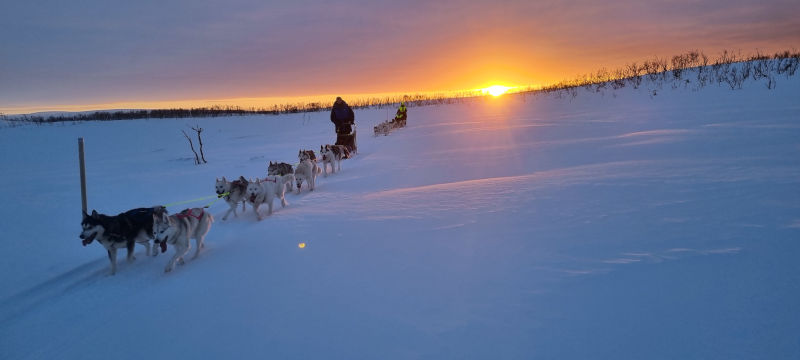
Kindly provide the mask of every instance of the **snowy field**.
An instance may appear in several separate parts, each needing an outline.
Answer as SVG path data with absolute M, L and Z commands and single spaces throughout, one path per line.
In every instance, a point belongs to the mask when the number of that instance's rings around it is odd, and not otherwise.
M 136 262 L 127 263 L 121 250 L 117 275 L 110 276 L 106 253 L 98 243 L 81 247 L 77 137 L 85 137 L 90 208 L 107 214 L 212 195 L 215 177 L 264 177 L 268 160 L 296 163 L 297 150 L 334 142 L 328 114 L 105 122 L 0 128 L 0 185 L 7 201 L 0 209 L 2 228 L 0 274 L 0 359 L 799 359 L 800 351 L 800 78 L 781 79 L 776 89 L 750 83 L 740 90 L 712 86 L 701 90 L 629 88 L 597 94 L 581 91 L 577 97 L 519 96 L 409 109 L 408 127 L 385 137 L 371 137 L 372 126 L 387 118 L 386 110 L 357 110 L 359 155 L 344 162 L 342 172 L 317 181 L 317 191 L 286 195 L 290 204 L 259 223 L 250 207 L 236 219 L 220 220 L 228 206 L 221 201 L 210 206 L 216 219 L 200 257 L 166 275 L 163 270 L 173 251 L 149 259 L 138 245 Z M 197 167 L 180 129 L 202 125 L 207 164 Z

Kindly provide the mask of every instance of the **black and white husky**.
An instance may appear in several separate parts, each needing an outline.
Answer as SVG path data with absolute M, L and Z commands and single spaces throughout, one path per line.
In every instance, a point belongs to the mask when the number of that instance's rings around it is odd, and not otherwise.
M 273 201 L 277 196 L 281 201 L 282 208 L 289 204 L 285 199 L 286 183 L 290 184 L 295 181 L 293 174 L 289 174 L 282 176 L 273 175 L 268 176 L 264 179 L 260 179 L 250 180 L 247 187 L 247 199 L 252 205 L 255 212 L 259 220 L 264 219 L 258 211 L 258 207 L 263 203 L 267 203 L 269 208 L 268 215 L 272 215 L 273 209 Z
M 116 263 L 117 249 L 127 248 L 127 262 L 135 261 L 134 248 L 136 243 L 144 244 L 148 257 L 151 253 L 151 247 L 149 241 L 154 238 L 153 229 L 153 215 L 156 210 L 163 208 L 159 207 L 133 209 L 115 216 L 100 214 L 93 210 L 91 215 L 83 212 L 81 239 L 84 247 L 96 240 L 107 250 L 111 266 L 111 274 L 114 275 L 116 271 Z M 155 256 L 158 250 L 153 249 Z
M 291 164 L 280 162 L 282 163 L 276 162 L 274 163 L 270 161 L 268 168 L 267 175 L 279 175 L 281 176 L 289 174 L 293 174 L 294 172 L 293 168 Z M 292 186 L 290 182 L 285 190 L 291 192 Z
M 168 215 L 166 211 L 161 212 L 157 212 L 152 215 L 153 226 L 153 230 L 155 234 L 155 243 L 162 244 L 162 250 L 165 244 L 169 244 L 175 248 L 175 254 L 165 267 L 165 272 L 169 272 L 174 269 L 176 262 L 183 265 L 184 261 L 183 257 L 188 253 L 191 248 L 190 238 L 194 238 L 196 242 L 196 249 L 193 259 L 197 257 L 204 246 L 204 239 L 208 232 L 214 220 L 213 216 L 207 211 L 201 208 L 192 208 L 173 215 Z
M 330 163 L 331 167 L 331 173 L 335 173 L 337 171 L 341 171 L 341 162 L 342 160 L 350 158 L 350 152 L 345 145 L 333 145 L 327 144 L 329 145 L 321 146 L 320 151 L 322 158 L 322 168 L 324 176 L 327 176 L 327 164 Z
M 242 211 L 245 212 L 246 193 L 248 182 L 242 175 L 240 178 L 231 182 L 227 181 L 225 177 L 221 179 L 216 179 L 215 188 L 218 197 L 223 197 L 230 207 L 221 220 L 225 221 L 232 211 L 237 217 L 236 208 L 241 201 L 242 205 Z

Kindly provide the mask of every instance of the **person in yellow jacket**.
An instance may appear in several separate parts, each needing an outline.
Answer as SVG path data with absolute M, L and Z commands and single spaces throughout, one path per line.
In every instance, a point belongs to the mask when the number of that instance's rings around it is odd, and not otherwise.
M 400 126 L 405 126 L 405 124 L 407 117 L 407 109 L 404 101 L 402 101 L 396 113 L 396 115 L 393 121 L 400 124 Z

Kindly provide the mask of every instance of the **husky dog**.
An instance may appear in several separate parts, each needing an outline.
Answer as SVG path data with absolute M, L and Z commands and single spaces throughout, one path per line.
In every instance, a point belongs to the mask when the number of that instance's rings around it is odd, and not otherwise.
M 267 171 L 268 175 L 278 175 L 282 176 L 288 174 L 293 174 L 294 172 L 291 164 L 285 163 L 280 163 L 276 162 L 274 163 L 270 161 Z M 291 193 L 292 187 L 291 183 L 289 183 L 286 190 Z
M 292 165 L 286 163 L 280 162 L 282 163 L 276 162 L 274 163 L 270 161 L 268 168 L 268 175 L 284 175 L 288 174 L 293 173 Z
M 387 135 L 391 132 L 392 128 L 391 123 L 390 123 L 386 121 L 381 123 L 374 127 L 374 132 L 375 136 L 382 135 L 386 136 Z
M 327 176 L 327 164 L 330 163 L 331 165 L 331 172 L 332 174 L 338 171 L 341 171 L 341 160 L 350 158 L 350 152 L 345 145 L 333 145 L 327 144 L 329 145 L 321 146 L 320 151 L 322 158 L 323 164 L 322 168 L 324 176 Z M 337 169 L 335 165 L 338 165 L 338 170 Z
M 169 262 L 164 271 L 169 272 L 174 269 L 176 262 L 181 265 L 185 264 L 183 257 L 187 254 L 191 248 L 190 238 L 194 238 L 196 242 L 196 250 L 193 259 L 197 257 L 204 246 L 204 239 L 209 230 L 214 220 L 213 216 L 207 211 L 201 208 L 192 208 L 173 215 L 168 215 L 166 210 L 152 214 L 153 230 L 155 234 L 155 244 L 162 244 L 162 251 L 168 243 L 175 248 L 175 254 Z
M 291 184 L 295 179 L 293 174 L 288 174 L 283 176 L 271 175 L 262 180 L 260 179 L 250 180 L 247 187 L 247 200 L 252 203 L 253 209 L 257 216 L 259 221 L 263 219 L 257 208 L 263 203 L 267 203 L 269 208 L 268 215 L 272 215 L 273 207 L 273 201 L 276 196 L 281 200 L 282 208 L 289 204 L 285 199 L 286 184 Z
M 310 191 L 313 191 L 315 188 L 315 183 L 317 175 L 321 173 L 321 168 L 317 165 L 316 161 L 306 158 L 300 162 L 296 168 L 294 174 L 296 180 L 297 190 L 298 195 L 301 191 L 301 186 L 304 179 L 309 185 Z
M 307 159 L 312 161 L 315 163 L 317 162 L 316 155 L 313 150 L 299 150 L 298 157 L 299 161 L 303 162 L 302 161 Z
M 115 216 L 99 215 L 94 209 L 90 215 L 83 211 L 82 229 L 83 230 L 79 237 L 83 240 L 82 244 L 86 246 L 96 239 L 107 251 L 111 266 L 111 274 L 114 275 L 116 271 L 116 263 L 117 249 L 127 248 L 127 259 L 129 263 L 135 260 L 133 253 L 135 244 L 139 243 L 145 246 L 147 255 L 151 255 L 150 239 L 154 238 L 153 231 L 153 215 L 155 211 L 163 207 L 158 206 L 151 208 L 141 208 L 133 209 Z M 156 255 L 157 250 L 153 249 Z
M 222 218 L 223 222 L 228 216 L 232 211 L 236 217 L 237 216 L 236 209 L 240 201 L 242 204 L 242 211 L 245 212 L 245 206 L 246 198 L 245 198 L 248 182 L 242 175 L 240 178 L 231 182 L 227 181 L 225 177 L 221 179 L 216 179 L 215 188 L 218 198 L 223 197 L 230 207 L 230 208 Z

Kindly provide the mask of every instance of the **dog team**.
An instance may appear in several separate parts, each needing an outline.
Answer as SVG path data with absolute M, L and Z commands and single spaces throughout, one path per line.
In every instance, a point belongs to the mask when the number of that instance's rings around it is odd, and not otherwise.
M 214 220 L 213 215 L 203 208 L 194 208 L 186 209 L 179 213 L 170 215 L 164 206 L 155 206 L 151 208 L 139 208 L 130 210 L 115 216 L 100 214 L 93 210 L 91 214 L 84 212 L 80 237 L 84 246 L 96 240 L 107 250 L 111 266 L 111 275 L 116 274 L 117 249 L 127 249 L 127 262 L 134 261 L 134 247 L 137 243 L 145 246 L 147 256 L 156 256 L 160 250 L 165 253 L 168 245 L 175 247 L 175 253 L 166 266 L 165 272 L 171 272 L 177 264 L 184 265 L 184 257 L 191 249 L 190 239 L 195 239 L 195 250 L 193 258 L 197 257 L 204 246 L 204 240 Z M 257 178 L 248 180 L 241 176 L 236 180 L 230 182 L 224 177 L 216 179 L 215 190 L 218 198 L 224 198 L 230 207 L 222 219 L 226 220 L 232 211 L 236 217 L 239 203 L 245 211 L 245 203 L 249 202 L 259 221 L 263 219 L 258 207 L 267 204 L 269 216 L 273 213 L 273 200 L 280 199 L 282 208 L 288 205 L 285 196 L 286 191 L 292 192 L 292 184 L 296 184 L 298 195 L 305 181 L 310 192 L 315 189 L 317 175 L 328 176 L 328 164 L 332 174 L 341 170 L 341 161 L 351 157 L 351 150 L 343 145 L 325 145 L 320 147 L 322 166 L 318 165 L 316 155 L 313 150 L 300 150 L 298 154 L 299 164 L 294 167 L 286 163 L 269 163 L 266 179 Z M 150 243 L 151 238 L 154 242 L 152 250 Z
M 395 117 L 389 120 L 380 123 L 374 127 L 374 136 L 382 135 L 386 136 L 392 131 L 406 126 L 407 114 L 407 109 L 404 101 L 402 101 L 397 111 Z

